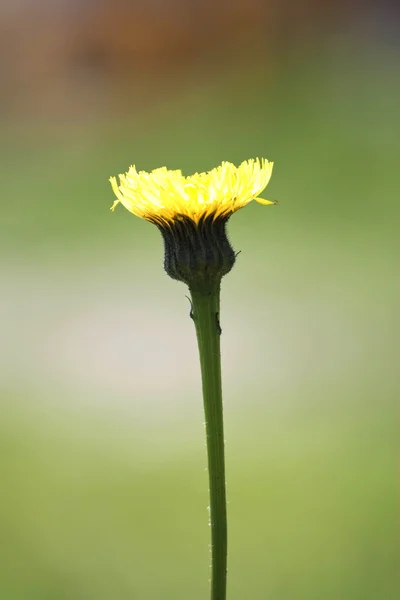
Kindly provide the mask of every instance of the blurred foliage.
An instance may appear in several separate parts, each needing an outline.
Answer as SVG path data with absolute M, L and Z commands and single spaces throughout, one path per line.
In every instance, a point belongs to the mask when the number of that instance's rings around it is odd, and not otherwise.
M 50 377 L 46 398 L 31 381 L 40 358 L 40 339 L 28 340 L 30 322 L 37 318 L 37 298 L 42 298 L 44 311 L 54 307 L 53 288 L 41 290 L 42 272 L 50 273 L 54 289 L 64 277 L 68 285 L 60 313 L 74 302 L 95 311 L 102 294 L 97 278 L 110 285 L 114 311 L 138 310 L 150 330 L 158 320 L 145 310 L 150 291 L 162 314 L 171 314 L 171 329 L 188 316 L 173 308 L 185 289 L 166 279 L 160 267 L 161 244 L 157 230 L 121 209 L 111 215 L 112 194 L 107 179 L 134 162 L 141 170 L 163 165 L 189 172 L 211 168 L 223 160 L 237 161 L 260 155 L 276 162 L 267 197 L 281 201 L 277 208 L 248 207 L 233 218 L 229 229 L 235 248 L 243 250 L 236 267 L 223 286 L 227 448 L 230 528 L 229 599 L 292 600 L 395 600 L 399 595 L 395 572 L 396 545 L 393 532 L 396 498 L 393 460 L 397 443 L 392 419 L 396 394 L 394 324 L 398 324 L 396 292 L 399 205 L 397 201 L 398 83 L 390 55 L 359 48 L 355 44 L 287 60 L 273 77 L 266 67 L 212 78 L 193 87 L 180 89 L 155 111 L 100 123 L 25 123 L 4 126 L 0 182 L 3 200 L 0 240 L 5 297 L 18 308 L 19 317 L 5 333 L 18 339 L 19 373 L 4 379 L 0 431 L 1 533 L 2 543 L 0 597 L 6 600 L 115 600 L 168 598 L 197 600 L 208 596 L 207 482 L 200 398 L 197 379 L 185 404 L 175 403 L 181 389 L 168 387 L 143 408 L 139 392 L 131 403 L 140 407 L 133 414 L 106 390 L 107 406 L 85 403 L 85 388 L 81 390 L 82 406 L 65 383 L 57 386 Z M 155 332 L 155 343 L 173 355 L 177 372 L 187 349 Z M 161 377 L 156 355 L 144 350 L 145 361 L 153 364 L 155 381 Z M 132 297 L 126 297 L 119 278 L 132 280 Z M 9 283 L 21 279 L 25 286 L 23 295 Z M 128 379 L 141 376 L 133 360 Z M 22 368 L 32 353 L 32 370 Z M 83 297 L 78 296 L 84 279 L 88 281 Z

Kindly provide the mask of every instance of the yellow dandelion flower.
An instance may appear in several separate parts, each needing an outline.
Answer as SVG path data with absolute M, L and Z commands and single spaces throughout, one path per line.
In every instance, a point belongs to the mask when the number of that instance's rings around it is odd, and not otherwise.
M 238 167 L 229 162 L 225 162 L 208 172 L 198 173 L 185 177 L 180 170 L 169 170 L 165 167 L 156 169 L 151 172 L 138 171 L 132 165 L 126 174 L 119 174 L 119 184 L 115 176 L 110 178 L 112 188 L 117 198 L 112 207 L 112 211 L 120 203 L 135 215 L 155 224 L 162 233 L 165 249 L 164 267 L 167 273 L 173 278 L 188 284 L 191 291 L 209 292 L 219 286 L 222 277 L 231 270 L 235 262 L 236 255 L 229 242 L 226 232 L 226 224 L 232 214 L 253 200 L 266 205 L 276 203 L 259 197 L 271 178 L 273 163 L 263 159 L 243 161 Z
M 208 172 L 198 173 L 185 177 L 180 170 L 169 170 L 165 167 L 156 169 L 149 173 L 137 170 L 132 165 L 126 174 L 120 174 L 118 183 L 116 177 L 109 178 L 117 199 L 112 206 L 112 211 L 120 203 L 137 216 L 152 222 L 170 224 L 177 216 L 186 217 L 197 223 L 206 217 L 227 217 L 253 200 L 263 204 L 273 204 L 275 203 L 258 197 L 268 184 L 272 174 L 273 163 L 263 159 L 243 161 L 238 167 L 229 162 L 225 162 Z
M 220 341 L 222 330 L 220 324 L 220 281 L 234 266 L 237 255 L 230 244 L 226 231 L 227 222 L 232 214 L 253 200 L 266 205 L 275 203 L 259 197 L 271 179 L 273 163 L 263 159 L 252 159 L 241 163 L 238 167 L 227 161 L 210 171 L 185 177 L 180 170 L 169 170 L 165 167 L 156 169 L 149 173 L 137 170 L 133 165 L 127 173 L 119 175 L 119 183 L 115 177 L 110 178 L 112 188 L 117 198 L 112 207 L 112 211 L 120 203 L 136 216 L 156 224 L 162 235 L 165 249 L 164 268 L 169 276 L 188 285 L 191 298 L 190 316 L 195 324 L 199 353 L 204 407 L 209 480 L 211 544 L 211 599 L 226 600 L 227 568 L 227 522 L 225 474 L 225 458 Z

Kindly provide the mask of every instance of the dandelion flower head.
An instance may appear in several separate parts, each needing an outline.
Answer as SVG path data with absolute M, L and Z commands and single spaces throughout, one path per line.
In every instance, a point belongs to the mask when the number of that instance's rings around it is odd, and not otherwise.
M 120 203 L 133 214 L 161 226 L 171 225 L 178 218 L 186 217 L 197 224 L 208 217 L 215 219 L 222 218 L 227 220 L 229 216 L 253 200 L 266 205 L 276 203 L 258 197 L 268 184 L 272 174 L 273 163 L 263 159 L 251 159 L 241 163 L 238 167 L 229 162 L 224 162 L 219 166 L 207 172 L 197 173 L 185 177 L 180 170 L 170 170 L 165 167 L 158 168 L 150 172 L 138 171 L 132 165 L 126 174 L 119 174 L 119 184 L 116 177 L 110 177 L 112 188 L 117 198 L 112 207 L 112 211 Z

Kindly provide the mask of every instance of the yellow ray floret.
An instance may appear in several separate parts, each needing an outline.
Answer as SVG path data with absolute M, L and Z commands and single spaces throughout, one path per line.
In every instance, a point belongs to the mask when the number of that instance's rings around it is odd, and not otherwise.
M 110 181 L 117 199 L 111 207 L 113 211 L 118 203 L 123 204 L 130 212 L 149 221 L 172 222 L 177 215 L 183 215 L 190 218 L 197 223 L 201 219 L 207 216 L 219 217 L 228 216 L 254 200 L 266 205 L 275 203 L 258 197 L 271 179 L 273 163 L 263 159 L 252 159 L 242 162 L 238 167 L 227 161 L 208 172 L 198 173 L 185 177 L 180 170 L 169 170 L 165 167 L 156 169 L 149 173 L 144 171 L 137 172 L 135 166 L 131 166 L 126 174 L 120 174 L 118 183 L 116 177 L 111 177 Z

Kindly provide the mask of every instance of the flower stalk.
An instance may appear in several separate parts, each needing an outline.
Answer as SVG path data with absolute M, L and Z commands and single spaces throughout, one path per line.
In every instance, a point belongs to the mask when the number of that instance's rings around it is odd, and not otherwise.
M 223 412 L 221 376 L 220 339 L 221 330 L 219 321 L 220 292 L 219 287 L 214 291 L 205 293 L 191 290 L 192 306 L 191 315 L 195 323 L 201 368 L 203 399 L 204 405 L 208 463 L 210 504 L 211 548 L 211 600 L 226 600 L 227 560 L 227 520 L 226 497 Z

